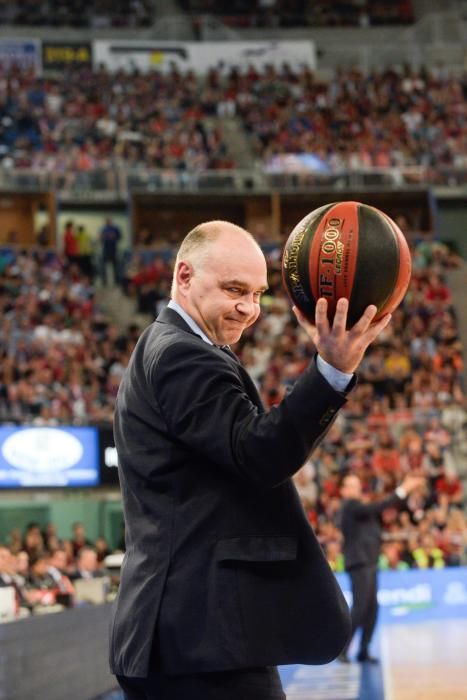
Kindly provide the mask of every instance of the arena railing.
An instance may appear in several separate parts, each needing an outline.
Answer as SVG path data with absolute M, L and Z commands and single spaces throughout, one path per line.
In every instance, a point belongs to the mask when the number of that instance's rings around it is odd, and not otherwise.
M 311 187 L 341 189 L 380 188 L 389 189 L 418 187 L 422 186 L 463 187 L 467 186 L 467 166 L 434 168 L 421 166 L 411 166 L 396 168 L 369 168 L 354 170 L 340 170 L 332 172 L 307 171 L 293 172 L 268 172 L 260 167 L 254 167 L 250 169 L 212 170 L 193 172 L 170 169 L 128 168 L 113 166 L 83 172 L 70 169 L 62 172 L 20 168 L 0 168 L 0 191 L 55 191 L 61 200 L 76 200 L 103 201 L 126 200 L 130 192 L 195 192 L 204 193 L 210 191 L 265 192 L 273 190 L 293 190 Z

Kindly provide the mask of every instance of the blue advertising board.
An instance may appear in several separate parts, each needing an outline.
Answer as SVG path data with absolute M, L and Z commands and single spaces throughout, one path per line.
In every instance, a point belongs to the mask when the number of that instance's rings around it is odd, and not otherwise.
M 29 70 L 33 70 L 39 73 L 41 66 L 41 61 L 40 44 L 38 40 L 32 39 L 11 38 L 0 38 L 0 65 L 5 71 L 14 66 Z
M 379 573 L 378 585 L 379 619 L 380 623 L 409 622 L 418 622 L 437 619 L 459 617 L 467 618 L 467 567 L 453 567 L 441 569 L 412 570 L 400 571 L 384 571 Z M 345 574 L 338 574 L 337 578 L 349 605 L 352 601 L 350 578 Z
M 66 427 L 0 426 L 0 488 L 45 487 L 75 487 L 94 486 L 99 483 L 99 450 L 97 429 L 92 427 Z

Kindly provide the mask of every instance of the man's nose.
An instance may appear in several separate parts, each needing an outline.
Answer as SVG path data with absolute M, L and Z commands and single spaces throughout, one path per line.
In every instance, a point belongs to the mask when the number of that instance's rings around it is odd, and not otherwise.
M 254 314 L 256 310 L 253 295 L 249 296 L 244 296 L 237 302 L 236 306 L 236 310 L 243 315 L 250 316 Z

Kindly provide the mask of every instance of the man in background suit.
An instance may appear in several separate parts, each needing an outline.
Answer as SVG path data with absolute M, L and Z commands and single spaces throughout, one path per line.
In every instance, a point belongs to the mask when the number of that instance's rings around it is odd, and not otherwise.
M 424 484 L 424 478 L 408 475 L 394 493 L 382 500 L 367 503 L 363 502 L 362 486 L 360 478 L 354 474 L 348 474 L 342 479 L 341 492 L 343 499 L 338 519 L 344 540 L 343 549 L 345 568 L 350 577 L 353 600 L 351 612 L 352 626 L 352 635 L 346 647 L 339 656 L 339 660 L 344 663 L 349 663 L 347 652 L 356 629 L 362 628 L 359 651 L 357 657 L 358 662 L 377 663 L 377 659 L 369 654 L 369 647 L 376 623 L 378 610 L 377 593 L 377 569 L 381 543 L 382 526 L 381 515 L 386 508 L 401 507 L 409 495 Z
M 294 310 L 319 352 L 282 402 L 266 414 L 253 381 L 229 348 L 259 316 L 261 294 L 267 287 L 266 263 L 261 249 L 248 232 L 228 222 L 214 221 L 197 226 L 184 240 L 176 258 L 171 303 L 139 339 L 121 383 L 117 399 L 114 426 L 126 528 L 126 552 L 110 632 L 110 664 L 129 700 L 280 700 L 284 698 L 276 664 L 325 663 L 338 656 L 350 633 L 348 608 L 302 508 L 291 479 L 327 431 L 355 381 L 353 374 L 366 348 L 389 321 L 389 316 L 372 325 L 377 308 L 370 306 L 352 330 L 346 331 L 347 301 L 340 299 L 332 327 L 328 324 L 326 300 L 318 301 L 315 327 Z

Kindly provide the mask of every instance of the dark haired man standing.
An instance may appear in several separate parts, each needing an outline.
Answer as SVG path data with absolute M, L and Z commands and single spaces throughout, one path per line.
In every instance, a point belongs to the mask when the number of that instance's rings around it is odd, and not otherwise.
M 353 636 L 357 629 L 361 628 L 360 648 L 357 657 L 358 662 L 376 663 L 377 659 L 369 654 L 369 647 L 376 624 L 378 607 L 377 596 L 377 568 L 381 542 L 382 526 L 381 515 L 384 510 L 391 507 L 401 507 L 411 492 L 425 484 L 423 477 L 407 476 L 395 492 L 386 498 L 375 502 L 364 502 L 361 480 L 356 474 L 348 474 L 342 479 L 341 492 L 343 499 L 341 509 L 338 517 L 344 540 L 343 550 L 345 567 L 350 576 L 353 599 L 351 614 L 352 622 L 352 635 L 345 649 L 339 656 L 340 662 L 349 663 L 347 651 Z

